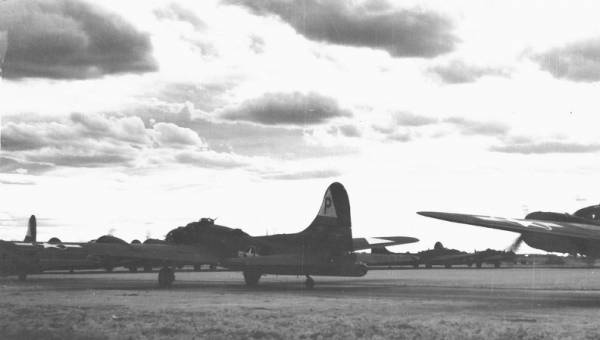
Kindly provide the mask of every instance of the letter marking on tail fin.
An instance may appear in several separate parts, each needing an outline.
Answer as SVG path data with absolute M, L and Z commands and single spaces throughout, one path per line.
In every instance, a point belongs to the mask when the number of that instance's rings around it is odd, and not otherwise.
M 332 191 L 328 190 L 327 191 L 325 195 L 318 215 L 322 216 L 329 217 L 337 218 L 336 208 L 335 207 L 331 192 Z

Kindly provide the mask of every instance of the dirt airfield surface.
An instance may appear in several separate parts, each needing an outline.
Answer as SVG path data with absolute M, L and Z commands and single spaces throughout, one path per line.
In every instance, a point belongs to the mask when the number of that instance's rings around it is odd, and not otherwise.
M 0 278 L 0 338 L 79 339 L 130 339 L 181 338 L 240 339 L 257 338 L 283 339 L 376 338 L 419 339 L 574 339 L 600 337 L 600 271 L 596 269 L 535 269 L 483 268 L 485 269 L 372 270 L 363 278 L 315 277 L 316 287 L 312 290 L 305 290 L 302 277 L 273 276 L 262 277 L 259 287 L 249 288 L 244 285 L 241 272 L 177 272 L 174 286 L 167 290 L 157 288 L 156 273 L 76 273 L 31 275 L 25 283 L 12 278 Z

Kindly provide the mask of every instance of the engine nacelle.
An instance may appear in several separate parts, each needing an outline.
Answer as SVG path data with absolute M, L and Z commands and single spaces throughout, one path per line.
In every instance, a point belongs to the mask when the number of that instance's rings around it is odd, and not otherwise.
M 529 233 L 527 234 L 523 234 L 523 239 L 525 243 L 531 247 L 544 250 L 550 252 L 555 252 L 573 254 L 586 254 L 588 249 L 576 240 L 567 238 L 563 236 L 559 236 L 536 233 Z

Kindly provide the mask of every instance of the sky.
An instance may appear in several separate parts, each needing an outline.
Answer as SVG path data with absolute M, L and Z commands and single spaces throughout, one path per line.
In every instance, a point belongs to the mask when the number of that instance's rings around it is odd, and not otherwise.
M 600 69 L 600 28 L 596 20 L 600 5 L 595 1 L 365 1 L 275 0 L 149 1 L 7 0 L 0 2 L 0 59 L 3 63 L 0 84 L 0 239 L 23 239 L 29 214 L 38 216 L 38 239 L 58 237 L 64 241 L 87 241 L 109 233 L 126 240 L 162 237 L 171 229 L 205 217 L 217 218 L 218 223 L 258 235 L 301 231 L 313 220 L 328 184 L 339 180 L 350 194 L 354 237 L 409 236 L 420 238 L 420 243 L 391 248 L 396 251 L 428 249 L 437 241 L 462 250 L 508 247 L 518 234 L 427 219 L 414 212 L 425 210 L 471 213 L 518 218 L 534 210 L 569 212 L 600 202 L 598 121 Z

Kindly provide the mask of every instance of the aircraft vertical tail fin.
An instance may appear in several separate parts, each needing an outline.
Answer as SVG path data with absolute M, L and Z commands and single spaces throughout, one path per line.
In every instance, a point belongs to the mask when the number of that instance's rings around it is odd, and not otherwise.
M 317 215 L 313 221 L 302 233 L 305 237 L 305 246 L 318 250 L 328 250 L 338 254 L 347 253 L 353 251 L 350 209 L 348 194 L 342 184 L 335 182 L 330 185 L 326 191 Z
M 29 219 L 27 232 L 24 241 L 27 242 L 36 242 L 37 227 L 36 223 L 36 219 L 35 215 L 31 215 Z

